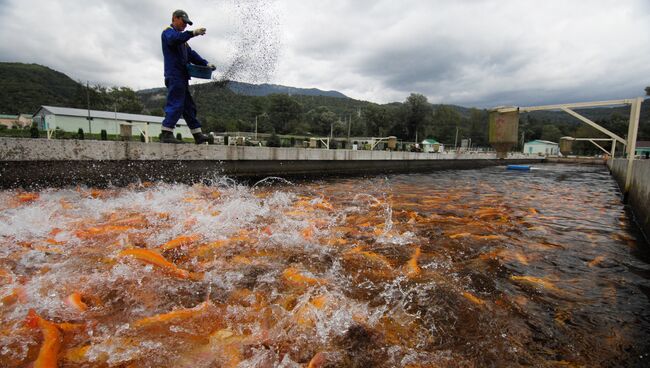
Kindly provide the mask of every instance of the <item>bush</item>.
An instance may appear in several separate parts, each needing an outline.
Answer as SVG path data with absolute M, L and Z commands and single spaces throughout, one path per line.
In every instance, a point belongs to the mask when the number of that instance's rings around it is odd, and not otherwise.
M 84 132 L 82 128 L 79 128 L 77 134 L 77 138 L 80 140 L 84 140 L 85 136 L 84 138 Z
M 57 139 L 61 139 L 65 138 L 65 133 L 61 128 L 57 127 L 56 127 L 54 131 L 54 138 Z
M 229 143 L 229 137 L 228 135 L 224 135 L 224 145 L 226 145 L 226 147 Z
M 275 132 L 273 132 L 267 141 L 267 146 L 270 147 L 280 147 L 281 145 L 281 141 L 280 139 Z
M 106 141 L 107 139 L 107 131 L 103 129 L 102 129 L 100 133 L 100 138 L 102 141 Z
M 39 138 L 40 134 L 40 133 L 37 127 L 36 126 L 32 126 L 30 129 L 30 134 L 31 138 Z

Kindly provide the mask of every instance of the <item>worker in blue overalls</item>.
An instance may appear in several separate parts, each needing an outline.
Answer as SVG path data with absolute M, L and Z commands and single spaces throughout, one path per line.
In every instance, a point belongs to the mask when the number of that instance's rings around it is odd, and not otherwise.
M 193 24 L 184 10 L 175 10 L 172 16 L 172 24 L 163 31 L 161 36 L 164 61 L 164 70 L 165 84 L 168 89 L 167 101 L 164 108 L 165 116 L 162 125 L 161 143 L 183 143 L 174 137 L 173 130 L 181 116 L 185 119 L 197 144 L 212 143 L 210 137 L 202 133 L 201 125 L 196 116 L 196 107 L 189 90 L 189 81 L 190 77 L 187 67 L 188 63 L 211 67 L 214 71 L 215 67 L 204 59 L 188 45 L 187 41 L 196 36 L 205 35 L 206 28 L 198 28 L 192 31 L 185 31 L 186 26 Z

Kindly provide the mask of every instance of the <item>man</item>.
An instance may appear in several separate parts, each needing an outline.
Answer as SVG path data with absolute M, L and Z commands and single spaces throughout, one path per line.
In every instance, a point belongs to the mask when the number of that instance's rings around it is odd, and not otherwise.
M 162 125 L 161 143 L 183 143 L 174 137 L 173 130 L 182 115 L 193 135 L 196 144 L 210 143 L 211 138 L 202 133 L 200 122 L 196 119 L 196 107 L 189 91 L 189 81 L 190 77 L 187 67 L 188 63 L 211 67 L 214 71 L 215 67 L 204 59 L 187 44 L 188 39 L 205 34 L 207 29 L 201 28 L 190 31 L 185 31 L 186 26 L 193 24 L 184 10 L 177 10 L 173 12 L 171 25 L 164 30 L 161 37 L 164 60 L 164 70 L 165 84 L 168 89 L 167 101 L 164 109 L 165 115 Z

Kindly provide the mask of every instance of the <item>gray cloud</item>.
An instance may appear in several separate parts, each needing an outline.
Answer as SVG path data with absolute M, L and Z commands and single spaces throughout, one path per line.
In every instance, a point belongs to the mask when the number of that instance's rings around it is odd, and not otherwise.
M 423 93 L 432 102 L 484 107 L 509 104 L 524 105 L 587 100 L 615 99 L 640 95 L 650 82 L 650 36 L 650 3 L 646 0 L 596 0 L 585 2 L 510 0 L 469 0 L 453 2 L 441 0 L 370 1 L 258 0 L 193 1 L 145 0 L 82 1 L 0 0 L 0 15 L 7 20 L 0 31 L 0 60 L 43 64 L 67 74 L 74 79 L 109 85 L 126 85 L 136 89 L 162 86 L 162 58 L 160 50 L 160 32 L 169 24 L 172 10 L 179 8 L 186 10 L 197 26 L 208 27 L 208 35 L 190 41 L 193 48 L 224 71 L 239 57 L 246 69 L 237 76 L 245 80 L 338 90 L 352 97 L 378 102 L 402 101 L 412 92 Z

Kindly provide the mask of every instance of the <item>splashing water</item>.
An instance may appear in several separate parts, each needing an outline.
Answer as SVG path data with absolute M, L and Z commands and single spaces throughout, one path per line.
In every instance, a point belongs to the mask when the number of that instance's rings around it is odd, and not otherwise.
M 521 175 L 496 168 L 380 178 L 291 183 L 272 178 L 247 187 L 227 178 L 211 180 L 212 186 L 140 183 L 127 188 L 50 189 L 35 193 L 0 191 L 0 367 L 20 367 L 36 360 L 46 339 L 43 326 L 50 326 L 63 337 L 56 358 L 61 366 L 221 367 L 328 367 L 529 366 L 643 366 L 648 357 L 650 269 L 611 176 L 601 169 L 548 165 L 546 171 Z M 38 325 L 24 323 L 35 315 L 43 321 Z
M 275 70 L 280 48 L 280 40 L 279 19 L 274 0 L 231 0 L 231 5 L 235 7 L 236 23 L 236 31 L 232 33 L 229 41 L 234 45 L 234 54 L 225 63 L 222 75 L 213 77 L 215 87 L 225 87 L 231 81 L 236 80 L 244 82 L 257 83 L 269 81 Z

